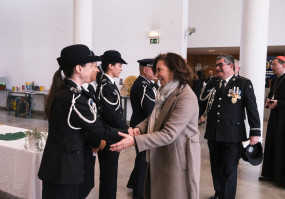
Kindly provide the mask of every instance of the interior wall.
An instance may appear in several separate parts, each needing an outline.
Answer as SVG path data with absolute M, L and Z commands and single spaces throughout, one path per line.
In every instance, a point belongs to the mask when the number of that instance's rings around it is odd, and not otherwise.
M 188 41 L 188 47 L 216 47 L 235 46 L 239 46 L 240 38 L 241 16 L 241 0 L 238 1 L 234 0 L 189 0 L 189 27 L 196 27 L 196 32 L 192 34 Z
M 123 65 L 123 71 L 120 77 L 124 79 L 130 75 L 139 75 L 139 72 L 137 60 L 147 58 L 155 58 L 159 53 L 174 52 L 179 54 L 186 58 L 186 54 L 187 46 L 182 44 L 187 44 L 187 38 L 184 37 L 184 33 L 188 26 L 188 23 L 183 24 L 183 16 L 188 16 L 188 10 L 183 10 L 184 6 L 188 6 L 188 0 L 183 0 L 179 1 L 175 0 L 155 0 L 157 1 L 147 0 L 142 1 L 138 0 L 125 0 L 121 1 L 113 0 L 106 0 L 102 1 L 94 1 L 93 8 L 94 12 L 93 23 L 93 48 L 96 53 L 103 54 L 104 51 L 112 49 L 120 52 L 128 64 L 129 65 Z M 147 33 L 152 30 L 159 30 L 160 32 L 159 44 L 150 44 L 150 40 L 147 36 Z
M 7 88 L 11 88 L 13 86 L 18 85 L 20 86 L 28 82 L 34 81 L 35 84 L 41 86 L 49 87 L 54 73 L 57 70 L 58 66 L 56 59 L 59 55 L 61 48 L 72 43 L 72 36 L 73 10 L 72 1 L 68 0 L 63 0 L 59 1 L 55 0 L 24 0 L 0 0 L 0 41 L 1 45 L 0 52 L 0 77 L 8 77 Z
M 240 40 L 242 5 L 242 0 L 195 0 L 189 0 L 189 26 L 196 28 L 196 32 L 192 34 L 188 41 L 188 48 L 201 47 L 219 47 L 236 46 L 240 46 Z M 284 13 L 285 1 L 283 0 L 270 0 L 269 20 L 268 39 L 268 46 L 285 45 L 285 29 L 282 25 L 285 18 L 285 11 Z
M 73 0 L 24 0 L 0 0 L 0 41 L 1 45 L 0 52 L 0 77 L 8 77 L 7 88 L 17 85 L 22 85 L 28 82 L 34 81 L 35 85 L 44 86 L 47 90 L 50 86 L 54 72 L 58 69 L 58 64 L 56 58 L 60 56 L 60 51 L 64 47 L 73 43 Z M 158 0 L 154 1 L 148 0 L 143 1 L 137 0 L 106 0 L 102 1 L 93 1 L 93 49 L 96 54 L 102 54 L 107 50 L 115 49 L 121 53 L 123 58 L 127 61 L 128 65 L 123 67 L 123 71 L 121 77 L 124 79 L 130 75 L 138 75 L 138 59 L 154 57 L 160 53 L 169 52 L 174 52 L 182 55 L 187 49 L 182 50 L 182 44 L 187 42 L 187 38 L 182 37 L 186 28 L 183 24 L 182 18 L 186 15 L 182 8 L 188 5 L 188 0 L 183 0 L 179 1 L 173 0 Z M 159 44 L 151 44 L 147 34 L 151 30 L 160 30 Z
M 22 85 L 26 82 L 34 81 L 36 85 L 43 86 L 49 88 L 54 71 L 59 67 L 56 60 L 63 47 L 72 43 L 73 37 L 73 1 L 69 0 L 24 0 L 0 0 L 0 41 L 1 45 L 0 52 L 0 77 L 8 77 L 8 89 L 15 85 Z M 186 28 L 182 20 L 185 8 L 188 4 L 188 0 L 177 1 L 173 0 L 159 0 L 153 1 L 125 0 L 119 1 L 111 0 L 93 1 L 93 49 L 96 54 L 102 54 L 105 50 L 112 49 L 119 50 L 128 63 L 122 74 L 122 78 L 138 73 L 136 59 L 156 56 L 158 53 L 172 51 L 183 55 L 182 46 L 187 40 L 182 37 Z M 189 25 L 196 28 L 196 32 L 188 38 L 188 47 L 239 46 L 240 39 L 241 1 L 231 0 L 189 0 Z M 268 45 L 285 45 L 284 29 L 282 25 L 285 14 L 282 10 L 285 6 L 285 0 L 270 0 L 269 34 Z M 161 33 L 159 45 L 150 45 L 149 40 L 146 36 L 148 31 L 154 29 L 159 29 Z

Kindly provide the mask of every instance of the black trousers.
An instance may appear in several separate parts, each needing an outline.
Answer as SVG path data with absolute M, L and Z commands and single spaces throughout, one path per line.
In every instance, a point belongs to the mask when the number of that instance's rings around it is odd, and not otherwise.
M 99 195 L 99 199 L 116 199 L 117 185 L 118 165 L 119 153 L 110 151 L 109 146 L 110 145 L 106 145 L 106 146 L 103 150 L 98 152 L 98 156 L 100 167 L 100 176 Z
M 214 187 L 216 194 L 220 199 L 234 199 L 236 194 L 237 176 L 237 168 L 239 160 L 241 156 L 241 142 L 219 142 L 208 140 L 208 144 L 210 155 L 210 159 L 212 175 Z
M 144 151 L 139 153 L 138 153 L 135 160 L 135 165 L 130 177 L 127 187 L 129 187 L 133 188 L 133 198 L 135 199 L 140 198 L 140 199 L 144 198 L 144 184 L 147 166 L 146 157 L 146 151 Z
M 42 199 L 81 199 L 80 194 L 79 195 L 80 184 L 69 185 L 65 185 L 49 183 L 44 181 L 42 183 Z
M 96 157 L 94 157 L 90 147 L 88 147 L 84 149 L 84 182 L 80 184 L 79 189 L 80 187 L 79 192 L 80 198 L 84 199 L 88 196 L 90 192 L 94 187 L 94 181 L 95 173 L 94 173 Z

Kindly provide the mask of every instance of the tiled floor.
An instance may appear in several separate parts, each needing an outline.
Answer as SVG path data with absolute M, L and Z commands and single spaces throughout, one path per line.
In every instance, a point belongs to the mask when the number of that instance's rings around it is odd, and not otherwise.
M 260 174 L 261 166 L 254 167 L 245 162 L 241 160 L 239 165 L 238 174 L 237 199 L 278 199 L 285 198 L 285 188 L 280 188 L 273 184 L 268 182 L 259 182 L 258 178 Z M 132 199 L 132 191 L 125 186 L 127 182 L 130 174 L 133 168 L 134 160 L 135 156 L 135 152 L 134 148 L 131 148 L 120 154 L 119 165 L 118 188 L 117 195 L 117 199 Z M 214 192 L 213 188 L 210 168 L 209 155 L 207 146 L 206 141 L 203 137 L 205 128 L 205 123 L 199 127 L 201 134 L 201 143 L 202 155 L 201 170 L 200 193 L 200 199 L 205 199 L 211 196 Z M 47 120 L 44 120 L 38 117 L 30 119 L 19 118 L 9 115 L 8 115 L 6 111 L 0 111 L 0 124 L 5 124 L 7 125 L 25 128 L 36 128 L 42 131 L 48 131 L 48 125 Z M 95 171 L 95 187 L 90 194 L 87 199 L 98 199 L 98 189 L 99 181 L 98 179 L 99 175 L 98 164 L 96 164 Z M 16 198 L 0 192 L 0 199 L 16 199 Z M 264 127 L 266 127 L 267 123 L 265 120 Z

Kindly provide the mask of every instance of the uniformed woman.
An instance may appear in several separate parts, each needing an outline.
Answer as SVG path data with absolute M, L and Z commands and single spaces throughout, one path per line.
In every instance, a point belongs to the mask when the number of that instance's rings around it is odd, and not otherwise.
M 115 83 L 114 78 L 118 78 L 122 70 L 122 64 L 127 64 L 122 58 L 120 53 L 118 51 L 110 50 L 107 51 L 101 56 L 102 60 L 101 68 L 102 70 L 102 74 L 97 76 L 97 86 L 96 93 L 103 109 L 102 113 L 102 117 L 104 124 L 115 128 L 124 129 L 128 128 L 128 127 L 123 118 L 123 112 L 121 102 L 121 97 L 118 89 Z M 98 156 L 100 167 L 100 174 L 99 199 L 116 199 L 117 183 L 118 163 L 119 153 L 110 151 L 109 149 L 111 142 L 107 142 L 106 147 L 102 150 L 98 152 Z
M 93 56 L 87 46 L 79 44 L 66 47 L 61 52 L 61 56 L 57 59 L 60 66 L 54 75 L 52 83 L 45 108 L 46 113 L 48 117 L 49 127 L 49 132 L 41 164 L 38 175 L 43 182 L 42 199 L 77 199 L 82 198 L 79 193 L 79 188 L 84 180 L 84 167 L 83 144 L 83 140 L 86 135 L 93 140 L 100 140 L 101 138 L 113 141 L 122 139 L 118 135 L 118 130 L 103 126 L 97 118 L 96 112 L 97 112 L 96 106 L 92 100 L 81 91 L 81 85 L 89 81 L 94 68 L 92 63 L 99 60 L 99 57 Z M 62 71 L 66 78 L 62 79 Z

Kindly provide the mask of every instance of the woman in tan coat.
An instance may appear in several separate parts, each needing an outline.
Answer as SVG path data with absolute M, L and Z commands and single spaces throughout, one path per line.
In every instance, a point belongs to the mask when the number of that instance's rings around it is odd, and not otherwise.
M 154 61 L 154 67 L 156 71 L 156 76 L 160 82 L 161 86 L 156 95 L 156 103 L 151 116 L 136 126 L 133 130 L 134 137 L 129 135 L 119 134 L 125 138 L 123 140 L 111 146 L 111 150 L 116 151 L 122 151 L 134 145 L 138 153 L 147 149 L 146 159 L 148 166 L 145 183 L 145 199 L 199 199 L 200 163 L 200 149 L 198 125 L 198 116 L 199 110 L 196 96 L 189 85 L 191 80 L 192 73 L 190 68 L 181 56 L 173 53 L 168 53 L 157 56 Z

